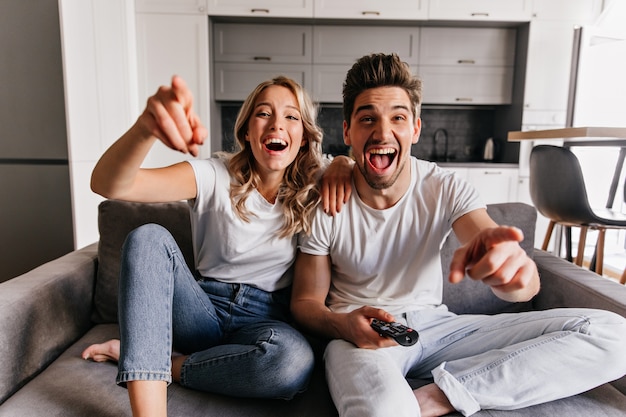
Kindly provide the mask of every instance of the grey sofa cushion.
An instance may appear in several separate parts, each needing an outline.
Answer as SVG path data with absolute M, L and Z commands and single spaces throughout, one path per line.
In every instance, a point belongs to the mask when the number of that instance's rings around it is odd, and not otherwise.
M 193 268 L 193 254 L 189 213 L 187 204 L 183 202 L 149 204 L 126 202 L 114 200 L 105 200 L 99 206 L 98 224 L 100 236 L 98 251 L 98 272 L 94 298 L 94 310 L 92 316 L 92 320 L 97 323 L 112 323 L 117 322 L 117 299 L 120 268 L 120 260 L 121 248 L 128 234 L 136 228 L 144 224 L 151 223 L 160 224 L 170 231 L 180 247 L 189 266 Z
M 531 309 L 531 302 L 523 303 L 510 303 L 497 298 L 488 287 L 481 283 L 467 278 L 458 284 L 451 284 L 444 278 L 443 299 L 443 303 L 448 306 L 450 310 L 458 314 L 492 314 L 504 312 L 519 312 Z M 522 203 L 508 203 L 504 204 L 494 204 L 487 207 L 488 212 L 494 221 L 500 225 L 515 226 L 522 230 L 524 234 L 524 239 L 521 243 L 522 247 L 532 259 L 534 252 L 534 234 L 537 214 L 535 207 Z M 449 273 L 449 265 L 455 250 L 460 246 L 453 232 L 448 238 L 442 249 L 441 256 L 444 277 Z

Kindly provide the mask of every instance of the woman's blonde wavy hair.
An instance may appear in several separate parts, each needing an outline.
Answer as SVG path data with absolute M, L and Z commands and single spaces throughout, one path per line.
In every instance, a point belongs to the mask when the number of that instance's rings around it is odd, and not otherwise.
M 276 199 L 282 203 L 284 215 L 284 224 L 278 233 L 279 237 L 289 237 L 299 232 L 310 233 L 312 216 L 320 198 L 317 182 L 320 176 L 322 152 L 321 147 L 323 134 L 316 122 L 317 109 L 304 89 L 296 82 L 284 76 L 279 76 L 261 83 L 250 94 L 244 102 L 238 114 L 234 127 L 237 149 L 234 153 L 219 153 L 220 157 L 227 159 L 227 166 L 230 174 L 236 181 L 231 183 L 230 196 L 236 214 L 247 223 L 250 215 L 254 215 L 245 207 L 245 201 L 254 190 L 258 188 L 260 178 L 249 142 L 245 138 L 248 128 L 248 123 L 252 115 L 256 99 L 267 87 L 275 85 L 285 87 L 293 93 L 298 103 L 303 125 L 303 145 L 295 159 L 286 170 Z

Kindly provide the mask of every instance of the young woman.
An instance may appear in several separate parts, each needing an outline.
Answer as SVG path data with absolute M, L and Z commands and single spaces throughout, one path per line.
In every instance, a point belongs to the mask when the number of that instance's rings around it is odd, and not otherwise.
M 83 353 L 83 358 L 97 361 L 116 360 L 119 364 L 117 383 L 128 387 L 133 416 L 166 415 L 166 386 L 173 380 L 193 389 L 235 396 L 289 399 L 306 388 L 313 366 L 313 353 L 305 338 L 288 324 L 290 288 L 298 234 L 309 232 L 312 213 L 320 198 L 317 185 L 321 169 L 321 131 L 316 124 L 316 111 L 305 91 L 293 81 L 283 76 L 261 83 L 244 102 L 236 121 L 235 130 L 239 152 L 203 160 L 194 160 L 156 169 L 141 169 L 140 165 L 155 142 L 160 140 L 172 149 L 196 155 L 207 133 L 192 108 L 192 97 L 182 78 L 174 77 L 171 86 L 158 89 L 132 128 L 106 151 L 92 173 L 92 190 L 108 198 L 145 202 L 189 200 L 196 271 L 188 269 L 176 243 L 167 230 L 157 225 L 145 225 L 130 233 L 123 247 L 119 305 L 120 339 L 88 347 Z M 351 169 L 340 164 L 335 178 L 349 177 Z M 340 207 L 343 193 L 335 193 Z

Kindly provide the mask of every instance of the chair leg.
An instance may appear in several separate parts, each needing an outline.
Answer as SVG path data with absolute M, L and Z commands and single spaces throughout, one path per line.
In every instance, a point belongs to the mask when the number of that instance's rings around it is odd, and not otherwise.
M 580 229 L 580 234 L 578 247 L 577 256 L 575 262 L 576 265 L 581 266 L 583 265 L 584 253 L 585 246 L 586 242 L 586 238 L 588 229 L 588 226 L 581 226 Z
M 622 284 L 626 284 L 626 268 L 625 268 L 621 277 L 620 282 Z
M 546 251 L 548 247 L 549 242 L 555 226 L 555 222 L 551 220 L 550 220 L 546 233 L 542 246 L 542 250 Z
M 606 230 L 605 228 L 599 228 L 598 230 L 599 232 L 597 244 L 597 254 L 595 272 L 600 275 L 603 275 L 603 262 L 604 246 Z

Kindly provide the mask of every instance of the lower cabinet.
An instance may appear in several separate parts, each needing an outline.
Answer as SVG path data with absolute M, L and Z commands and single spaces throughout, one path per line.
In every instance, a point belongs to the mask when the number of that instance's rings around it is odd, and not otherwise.
M 506 167 L 479 167 L 475 168 L 461 167 L 444 167 L 444 169 L 452 171 L 458 176 L 465 179 L 475 187 L 485 204 L 493 204 L 518 201 L 518 177 L 519 169 Z

